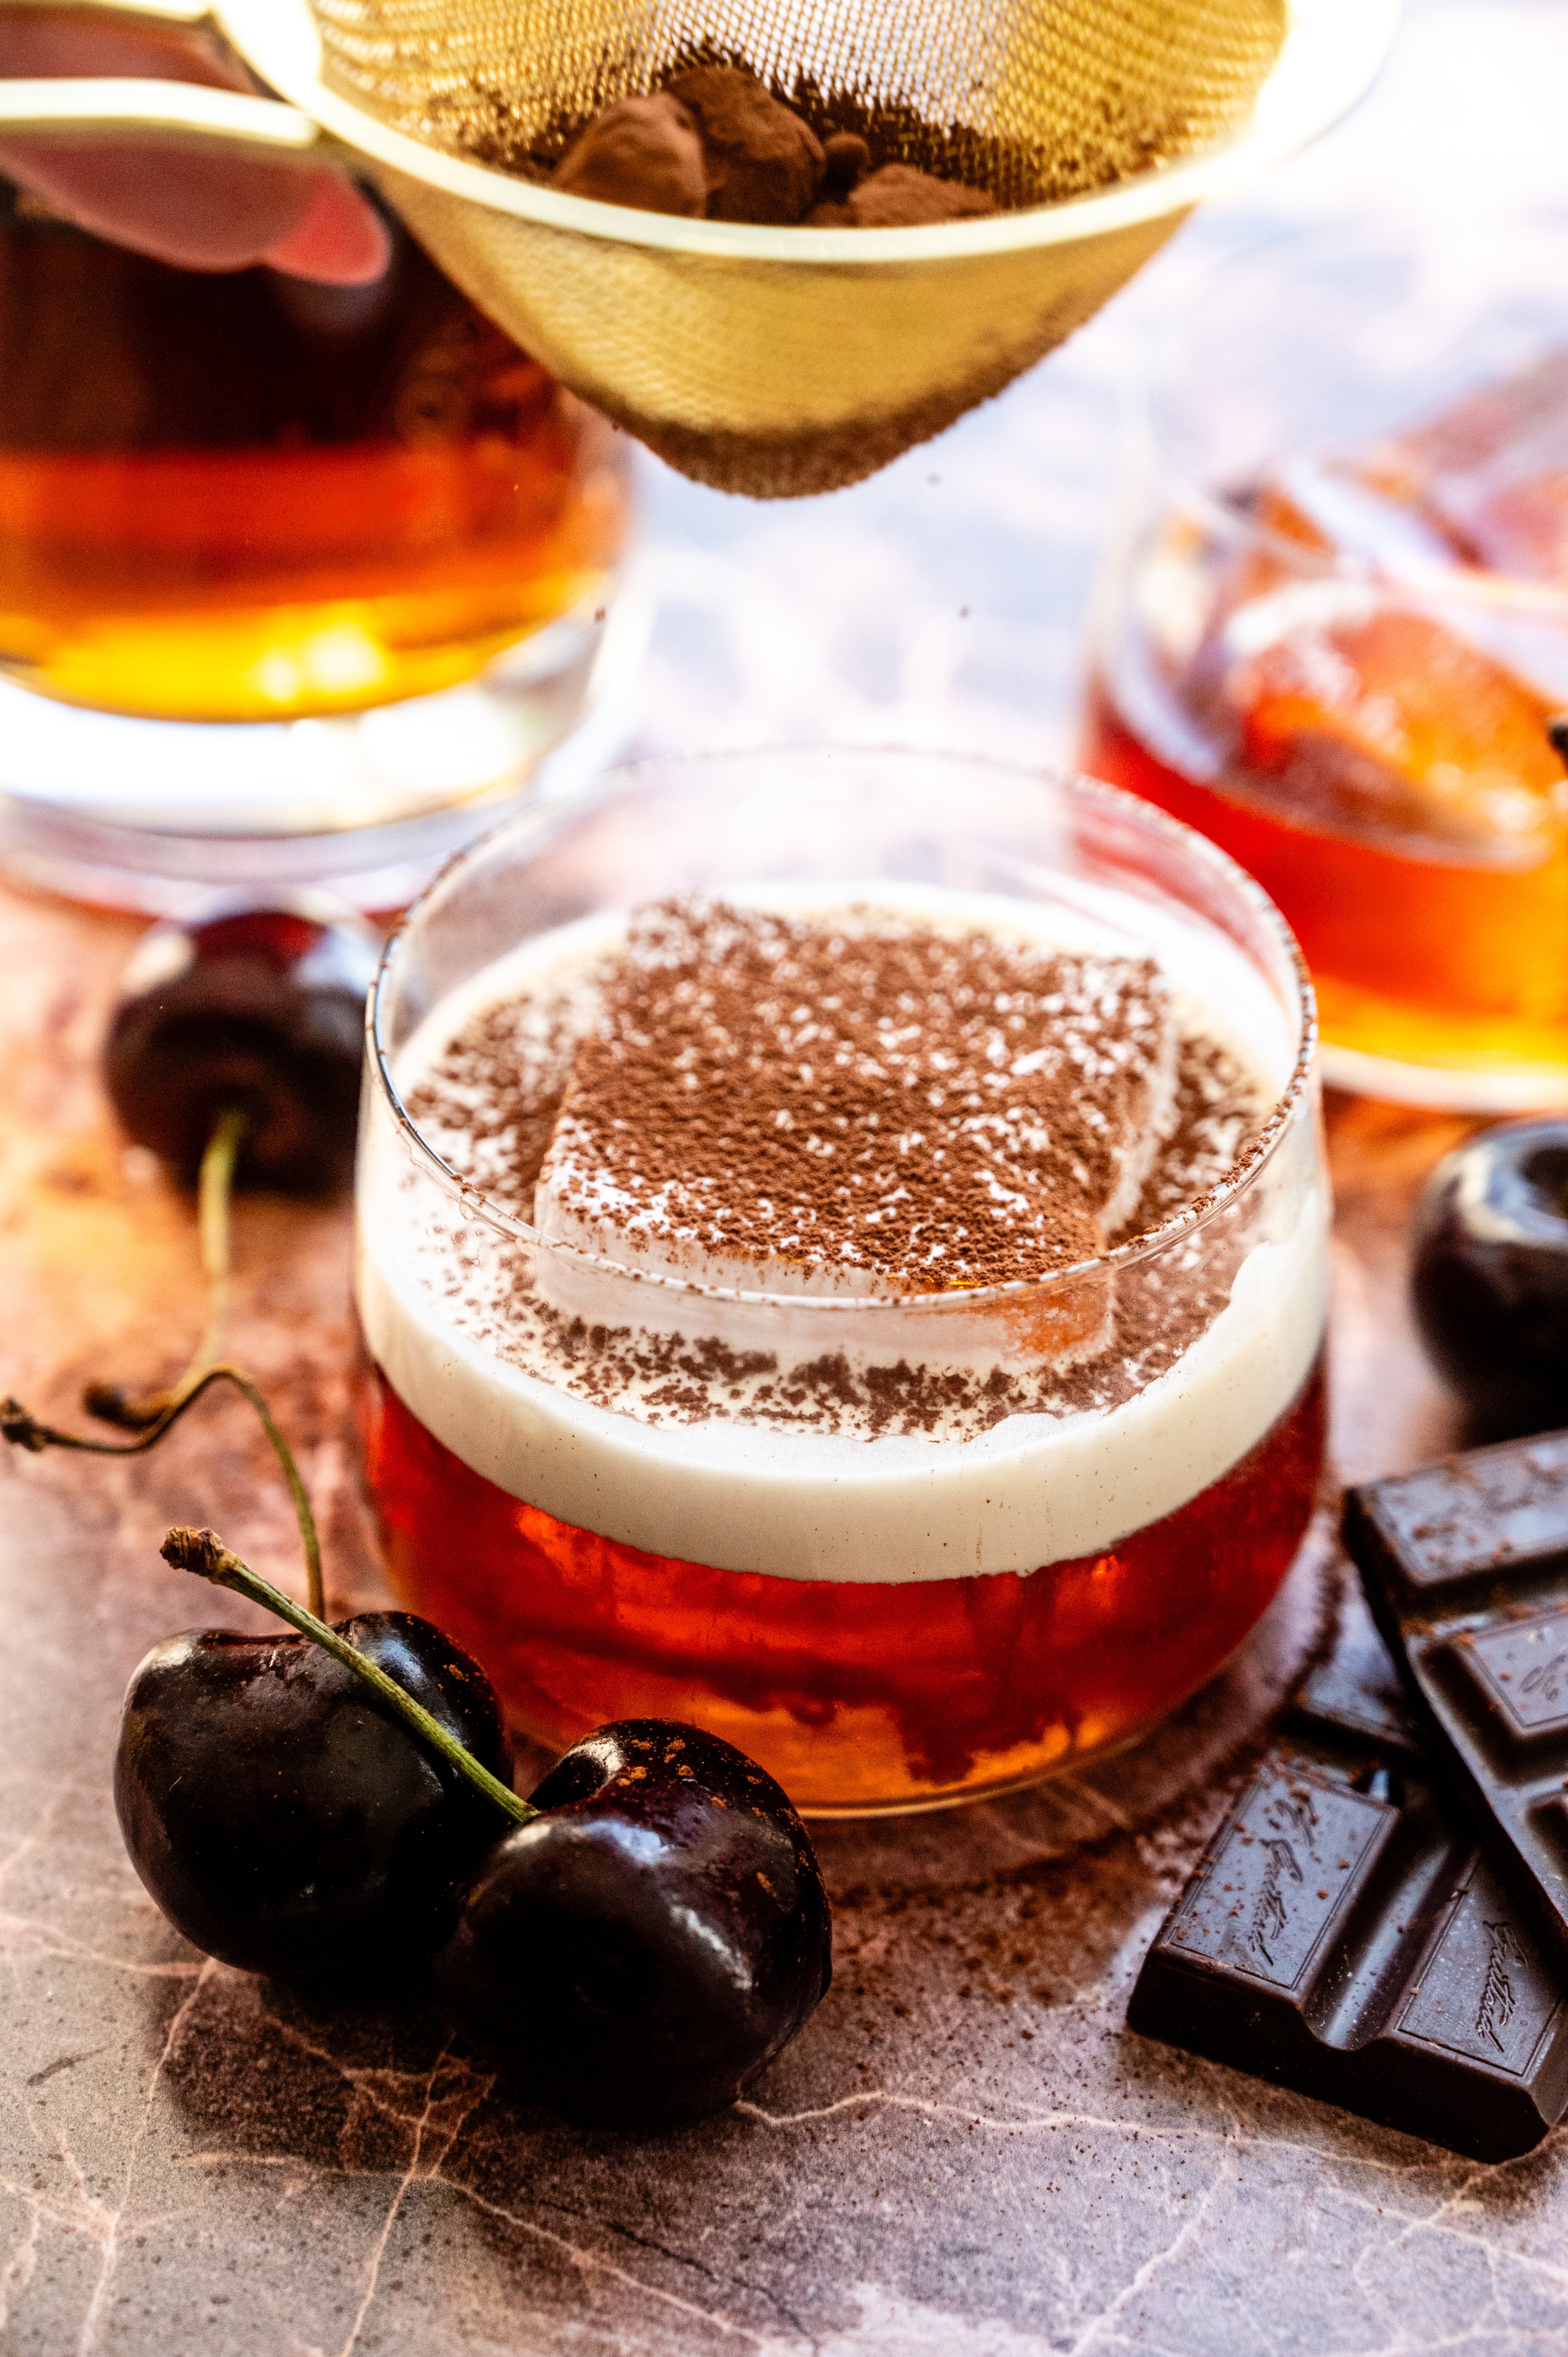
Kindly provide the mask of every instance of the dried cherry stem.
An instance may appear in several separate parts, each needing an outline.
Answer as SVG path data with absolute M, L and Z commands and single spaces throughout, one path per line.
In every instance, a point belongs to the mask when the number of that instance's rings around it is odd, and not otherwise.
M 175 1526 L 166 1534 L 160 1552 L 167 1563 L 240 1595 L 269 1609 L 355 1672 L 382 1699 L 397 1710 L 421 1739 L 469 1781 L 474 1787 L 517 1824 L 526 1824 L 542 1813 L 484 1768 L 462 1744 L 393 1679 L 314 1612 L 300 1607 L 235 1556 L 213 1530 Z
M 207 1369 L 218 1361 L 230 1301 L 231 1262 L 231 1203 L 238 1153 L 251 1118 L 243 1109 L 231 1108 L 219 1116 L 203 1154 L 197 1185 L 199 1248 L 208 1292 L 204 1329 L 185 1371 L 173 1388 L 137 1397 L 119 1384 L 91 1383 L 82 1394 L 88 1414 L 118 1428 L 140 1432 L 164 1419 L 171 1407 L 184 1399 Z
M 291 1450 L 259 1388 L 239 1366 L 221 1362 L 206 1368 L 186 1382 L 147 1429 L 131 1441 L 112 1442 L 71 1434 L 39 1422 L 15 1398 L 0 1399 L 0 1437 L 36 1454 L 51 1447 L 109 1456 L 139 1454 L 149 1450 L 211 1385 L 220 1381 L 234 1384 L 256 1412 L 288 1483 L 306 1560 L 309 1609 L 318 1620 L 325 1609 L 324 1583 L 318 1536 L 309 1500 Z
M 199 1176 L 198 1206 L 199 1248 L 208 1287 L 208 1308 L 204 1329 L 191 1361 L 176 1391 L 182 1392 L 209 1365 L 218 1361 L 230 1301 L 231 1262 L 231 1204 L 237 1156 L 251 1118 L 242 1109 L 231 1108 L 220 1116 L 203 1155 Z
M 319 1538 L 309 1500 L 292 1452 L 262 1393 L 243 1370 L 218 1359 L 229 1307 L 231 1268 L 231 1207 L 237 1157 L 251 1118 L 243 1109 L 231 1108 L 219 1116 L 202 1157 L 197 1187 L 199 1248 L 207 1286 L 207 1311 L 202 1333 L 186 1370 L 173 1388 L 136 1399 L 121 1385 L 89 1384 L 82 1397 L 88 1414 L 138 1437 L 130 1442 L 106 1442 L 70 1434 L 38 1422 L 14 1398 L 0 1399 L 0 1437 L 36 1453 L 50 1446 L 105 1455 L 138 1454 L 154 1447 L 195 1401 L 216 1381 L 231 1382 L 253 1406 L 287 1481 L 305 1555 L 309 1607 L 319 1618 L 326 1609 Z

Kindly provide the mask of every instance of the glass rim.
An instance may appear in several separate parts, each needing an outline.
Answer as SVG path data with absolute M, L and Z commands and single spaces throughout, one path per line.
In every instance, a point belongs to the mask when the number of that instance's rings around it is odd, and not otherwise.
M 661 1295 L 792 1313 L 951 1315 L 1031 1300 L 1153 1256 L 1186 1234 L 1197 1233 L 1252 1187 L 1307 1100 L 1316 1071 L 1319 1032 L 1316 997 L 1305 958 L 1285 919 L 1262 888 L 1230 856 L 1194 830 L 1133 794 L 1068 768 L 1029 765 L 954 748 L 828 740 L 805 740 L 649 755 L 607 771 L 589 791 L 504 821 L 451 856 L 403 914 L 384 945 L 366 1006 L 365 1032 L 369 1061 L 397 1130 L 448 1193 L 500 1233 L 564 1265 L 660 1289 Z M 631 1267 L 563 1239 L 552 1237 L 498 1206 L 452 1168 L 421 1132 L 397 1088 L 382 1028 L 383 1002 L 402 945 L 429 903 L 507 837 L 546 836 L 635 791 L 655 772 L 674 769 L 699 773 L 707 765 L 747 759 L 815 759 L 832 754 L 955 762 L 987 770 L 1133 817 L 1150 834 L 1178 845 L 1240 897 L 1280 952 L 1294 982 L 1297 1036 L 1291 1072 L 1259 1130 L 1219 1181 L 1157 1222 L 1101 1253 L 1046 1275 L 983 1286 L 958 1286 L 898 1294 L 802 1294 L 727 1286 Z
M 1203 308 L 1243 271 L 1282 253 L 1322 251 L 1326 257 L 1343 245 L 1361 260 L 1402 238 L 1411 248 L 1431 227 L 1420 211 L 1390 206 L 1369 221 L 1350 210 L 1330 212 L 1316 222 L 1280 227 L 1235 252 L 1205 259 L 1186 284 L 1181 309 L 1168 318 L 1156 337 L 1137 402 L 1143 427 L 1159 458 L 1206 526 L 1248 544 L 1305 577 L 1343 582 L 1350 587 L 1397 593 L 1423 602 L 1568 619 L 1568 589 L 1552 582 L 1525 580 L 1456 561 L 1451 565 L 1406 564 L 1391 572 L 1366 557 L 1331 547 L 1316 549 L 1263 523 L 1232 494 L 1207 481 L 1177 445 L 1165 398 L 1174 358 L 1201 329 Z M 1568 235 L 1568 204 L 1502 208 L 1490 219 L 1557 225 Z M 1305 444 L 1273 454 L 1279 458 L 1298 455 Z M 1564 305 L 1563 340 L 1568 344 L 1568 308 Z

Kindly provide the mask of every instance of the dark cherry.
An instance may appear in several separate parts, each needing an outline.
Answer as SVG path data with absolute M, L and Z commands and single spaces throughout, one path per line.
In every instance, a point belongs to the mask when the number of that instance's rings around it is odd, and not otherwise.
M 1477 1437 L 1501 1438 L 1568 1424 L 1568 1118 L 1507 1123 L 1480 1134 L 1441 1161 L 1425 1186 L 1413 1218 L 1412 1293 L 1417 1321 L 1428 1352 L 1467 1406 Z
M 203 918 L 158 923 L 142 939 L 125 971 L 103 1054 L 108 1092 L 125 1132 L 188 1178 L 193 1178 L 220 1114 L 236 1106 L 250 1116 L 236 1167 L 239 1180 L 295 1192 L 330 1192 L 348 1181 L 354 1151 L 366 996 L 374 977 L 379 948 L 371 930 L 352 919 L 325 917 L 320 903 L 303 896 L 271 906 L 221 907 Z
M 437 1759 L 353 1672 L 305 1636 L 260 1637 L 211 1630 L 172 1637 L 154 1647 L 133 1675 L 125 1699 L 115 1766 L 115 1803 L 128 1851 L 142 1880 L 165 1913 L 193 1943 L 224 1962 L 293 1982 L 382 1982 L 421 1970 L 453 1928 L 469 1875 L 497 1836 L 499 1812 L 456 1770 Z M 495 1695 L 482 1671 L 427 1621 L 403 1612 L 373 1612 L 337 1624 L 348 1640 L 399 1683 L 491 1771 L 510 1784 L 510 1747 Z
M 732 1745 L 693 1727 L 661 1720 L 631 1720 L 596 1730 L 570 1750 L 530 1797 L 544 1814 L 499 1841 L 480 1867 L 455 1932 L 436 1962 L 436 1985 L 456 2025 L 478 2048 L 510 2064 L 527 2091 L 573 2120 L 611 2126 L 656 2126 L 693 2119 L 728 2106 L 807 2021 L 832 1981 L 831 1914 L 817 1860 L 801 1821 L 778 1782 Z

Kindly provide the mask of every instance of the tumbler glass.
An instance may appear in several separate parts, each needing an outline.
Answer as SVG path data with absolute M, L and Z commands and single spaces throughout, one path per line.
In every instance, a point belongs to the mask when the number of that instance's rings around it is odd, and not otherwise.
M 1444 220 L 1340 226 L 1275 242 L 1219 268 L 1167 340 L 1130 459 L 1124 520 L 1101 587 L 1082 761 L 1090 771 L 1146 797 L 1218 842 L 1265 886 L 1297 933 L 1318 994 L 1326 1079 L 1371 1093 L 1440 1107 L 1509 1110 L 1568 1100 L 1568 781 L 1548 726 L 1568 699 L 1568 219 Z
M 1312 995 L 1287 929 L 1258 888 L 1197 834 L 1108 787 L 949 755 L 821 748 L 651 761 L 613 777 L 590 801 L 513 822 L 457 859 L 410 913 L 389 946 L 371 1007 L 358 1190 L 357 1296 L 367 1351 L 365 1460 L 394 1587 L 484 1663 L 521 1729 L 553 1748 L 611 1718 L 654 1714 L 700 1723 L 742 1746 L 817 1813 L 917 1809 L 1030 1781 L 1125 1742 L 1202 1684 L 1246 1635 L 1283 1579 L 1309 1519 L 1320 1467 L 1327 1198 L 1318 1124 Z M 1219 1181 L 1098 1257 L 1037 1281 L 908 1296 L 770 1294 L 650 1278 L 506 1213 L 447 1164 L 408 1108 L 432 1045 L 545 937 L 675 894 L 875 904 L 935 892 L 1025 931 L 1158 958 L 1187 1001 L 1223 1009 L 1267 1087 L 1258 1127 Z M 970 1370 L 962 1427 L 868 1431 L 744 1420 L 726 1370 L 775 1370 L 779 1396 L 820 1397 L 847 1367 L 871 1390 L 951 1367 Z M 681 1380 L 673 1411 L 618 1372 L 646 1343 Z M 1092 1381 L 1067 1346 L 1099 1334 Z
M 396 906 L 528 786 L 540 762 L 611 695 L 634 652 L 615 594 L 630 518 L 625 440 L 501 335 L 394 225 L 391 265 L 373 285 L 318 285 L 263 267 L 213 274 L 180 269 L 103 242 L 0 182 L 0 856 L 16 874 L 81 896 L 152 909 L 177 905 L 194 887 L 328 883 L 368 906 Z

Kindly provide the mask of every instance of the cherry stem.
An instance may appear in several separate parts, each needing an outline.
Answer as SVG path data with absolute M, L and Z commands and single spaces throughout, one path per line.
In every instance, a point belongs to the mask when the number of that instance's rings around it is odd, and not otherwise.
M 240 1367 L 220 1361 L 187 1379 L 145 1431 L 131 1441 L 106 1441 L 66 1432 L 39 1422 L 14 1398 L 0 1399 L 0 1437 L 37 1454 L 49 1446 L 109 1456 L 139 1454 L 149 1450 L 211 1385 L 221 1381 L 232 1383 L 252 1405 L 274 1449 L 289 1487 L 305 1554 L 310 1609 L 319 1621 L 325 1608 L 323 1572 L 318 1536 L 309 1500 L 293 1454 L 264 1398 L 252 1379 Z
M 268 1609 L 355 1672 L 371 1688 L 401 1714 L 415 1733 L 517 1824 L 527 1824 L 541 1813 L 483 1767 L 461 1743 L 393 1679 L 314 1612 L 299 1606 L 243 1563 L 213 1531 L 177 1526 L 169 1530 L 160 1551 L 166 1561 Z
M 91 1383 L 84 1392 L 83 1404 L 89 1414 L 121 1429 L 140 1432 L 159 1422 L 172 1405 L 184 1398 L 209 1366 L 217 1362 L 230 1301 L 231 1200 L 237 1157 L 250 1117 L 242 1109 L 231 1108 L 220 1116 L 203 1153 L 198 1181 L 198 1216 L 200 1255 L 207 1286 L 207 1308 L 203 1331 L 183 1374 L 173 1387 L 136 1396 L 119 1384 Z
M 228 1313 L 231 1267 L 231 1204 L 238 1154 L 251 1118 L 243 1109 L 232 1107 L 220 1114 L 202 1156 L 197 1189 L 199 1248 L 207 1286 L 207 1312 L 202 1333 L 186 1370 L 173 1389 L 136 1400 L 117 1385 L 91 1384 L 84 1394 L 84 1406 L 101 1420 L 138 1434 L 134 1441 L 110 1443 L 73 1435 L 39 1423 L 14 1398 L 0 1399 L 0 1436 L 36 1453 L 49 1446 L 108 1455 L 142 1453 L 155 1445 L 214 1381 L 233 1383 L 254 1408 L 288 1483 L 306 1561 L 309 1609 L 319 1618 L 325 1613 L 324 1580 L 318 1536 L 309 1500 L 292 1452 L 262 1393 L 241 1368 L 217 1360 Z
M 177 1388 L 177 1397 L 218 1357 L 230 1301 L 231 1206 L 234 1176 L 239 1150 L 251 1118 L 243 1109 L 231 1108 L 220 1116 L 203 1154 L 199 1178 L 198 1208 L 200 1253 L 208 1286 L 208 1307 L 205 1327 L 190 1363 Z

